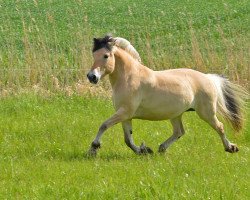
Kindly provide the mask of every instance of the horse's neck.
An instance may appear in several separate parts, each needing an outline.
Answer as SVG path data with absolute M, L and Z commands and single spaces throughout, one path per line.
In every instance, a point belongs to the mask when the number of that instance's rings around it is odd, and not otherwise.
M 128 53 L 121 49 L 117 49 L 115 53 L 115 67 L 114 71 L 110 75 L 110 81 L 112 86 L 113 86 L 119 82 L 122 82 L 127 81 L 128 77 L 132 75 L 132 74 L 136 74 L 137 69 L 138 71 L 137 67 L 140 66 L 140 63 L 132 58 Z

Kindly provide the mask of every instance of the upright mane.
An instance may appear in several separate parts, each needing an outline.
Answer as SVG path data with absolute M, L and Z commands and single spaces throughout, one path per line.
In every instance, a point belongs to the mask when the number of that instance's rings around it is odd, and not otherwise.
M 135 59 L 140 62 L 141 62 L 141 59 L 139 54 L 136 50 L 131 44 L 128 40 L 125 39 L 120 37 L 116 37 L 114 38 L 110 35 L 106 35 L 105 37 L 101 38 L 94 38 L 94 44 L 92 52 L 93 50 L 93 52 L 97 50 L 102 48 L 106 48 L 107 50 L 111 51 L 113 46 L 116 46 L 124 50 L 128 53 Z
M 141 59 L 139 54 L 135 48 L 133 47 L 129 41 L 123 38 L 119 37 L 115 37 L 114 39 L 115 43 L 115 47 L 116 46 L 124 50 L 129 53 L 132 57 L 140 62 L 141 62 Z

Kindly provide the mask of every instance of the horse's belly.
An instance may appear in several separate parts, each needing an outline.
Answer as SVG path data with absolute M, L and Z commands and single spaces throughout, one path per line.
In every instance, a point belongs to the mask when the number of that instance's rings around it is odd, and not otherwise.
M 133 118 L 151 120 L 163 120 L 170 119 L 174 118 L 178 116 L 185 111 L 190 106 L 179 102 L 178 101 L 173 104 L 169 104 L 167 101 L 161 102 L 157 102 L 157 101 L 146 104 L 141 104 L 136 111 L 133 117 Z
M 140 109 L 138 109 L 134 115 L 133 118 L 136 119 L 142 119 L 156 121 L 161 120 L 165 120 L 169 119 L 174 118 L 174 114 L 171 114 L 166 112 L 162 113 L 164 112 L 152 112 L 152 110 Z

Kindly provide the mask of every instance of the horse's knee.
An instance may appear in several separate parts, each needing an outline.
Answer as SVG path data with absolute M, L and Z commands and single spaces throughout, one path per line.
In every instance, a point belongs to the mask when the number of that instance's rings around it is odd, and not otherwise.
M 178 139 L 182 137 L 185 133 L 185 130 L 184 129 L 180 131 L 178 135 Z
M 183 127 L 182 122 L 179 127 L 174 129 L 174 135 L 178 136 L 177 137 L 177 139 L 178 139 L 184 135 L 185 133 L 185 131 Z
M 185 134 L 185 131 L 182 123 L 181 122 L 180 130 L 181 134 L 179 138 Z
M 185 134 L 185 131 L 180 117 L 175 119 L 174 118 L 171 122 L 173 127 L 173 137 L 178 138 L 178 139 Z
M 184 128 L 182 131 L 181 129 L 176 133 L 174 134 L 178 136 L 177 137 L 178 139 L 182 137 L 185 133 L 185 132 Z

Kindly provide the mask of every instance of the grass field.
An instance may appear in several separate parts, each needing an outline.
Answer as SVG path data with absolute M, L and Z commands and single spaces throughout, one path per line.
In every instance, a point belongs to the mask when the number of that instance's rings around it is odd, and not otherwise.
M 110 101 L 106 99 L 90 98 L 76 96 L 68 97 L 61 95 L 46 98 L 31 94 L 24 94 L 19 96 L 8 97 L 1 100 L 0 109 L 0 164 L 1 168 L 0 179 L 0 199 L 7 199 L 238 199 L 243 200 L 249 198 L 249 179 L 250 129 L 249 122 L 241 135 L 234 135 L 228 126 L 227 130 L 229 139 L 239 145 L 240 149 L 239 153 L 235 154 L 226 153 L 218 136 L 210 127 L 197 118 L 196 113 L 185 113 L 184 118 L 184 124 L 186 131 L 186 135 L 178 141 L 163 155 L 156 153 L 151 156 L 137 156 L 125 145 L 121 126 L 117 125 L 107 131 L 102 140 L 102 146 L 97 157 L 92 159 L 86 157 L 86 152 L 102 121 L 114 112 Z M 154 122 L 133 120 L 135 142 L 139 145 L 143 141 L 156 151 L 160 143 L 170 136 L 171 130 L 169 122 Z M 250 116 L 250 112 L 248 109 L 248 120 Z
M 86 73 L 92 64 L 91 50 L 93 37 L 100 37 L 108 33 L 128 39 L 139 52 L 145 65 L 156 70 L 185 67 L 191 68 L 204 72 L 224 74 L 234 81 L 250 89 L 250 0 L 208 1 L 188 0 L 150 1 L 144 0 L 140 1 L 128 0 L 93 1 L 73 0 L 58 1 L 46 0 L 0 0 L 0 83 L 0 199 L 180 199 L 226 199 L 248 200 L 250 195 L 249 181 L 250 177 L 249 161 L 250 149 L 250 107 L 248 102 L 246 126 L 242 134 L 234 135 L 230 127 L 226 127 L 228 138 L 239 145 L 240 152 L 236 154 L 225 153 L 218 135 L 210 127 L 199 119 L 195 113 L 185 113 L 184 120 L 186 135 L 177 142 L 163 156 L 156 153 L 151 156 L 137 156 L 125 145 L 121 126 L 117 125 L 106 132 L 102 141 L 102 147 L 96 158 L 87 158 L 86 153 L 101 123 L 113 113 L 110 97 L 110 89 L 107 80 L 95 87 L 86 82 Z M 154 122 L 135 120 L 133 124 L 134 129 L 133 133 L 136 144 L 144 142 L 156 152 L 159 144 L 172 134 L 169 122 Z

